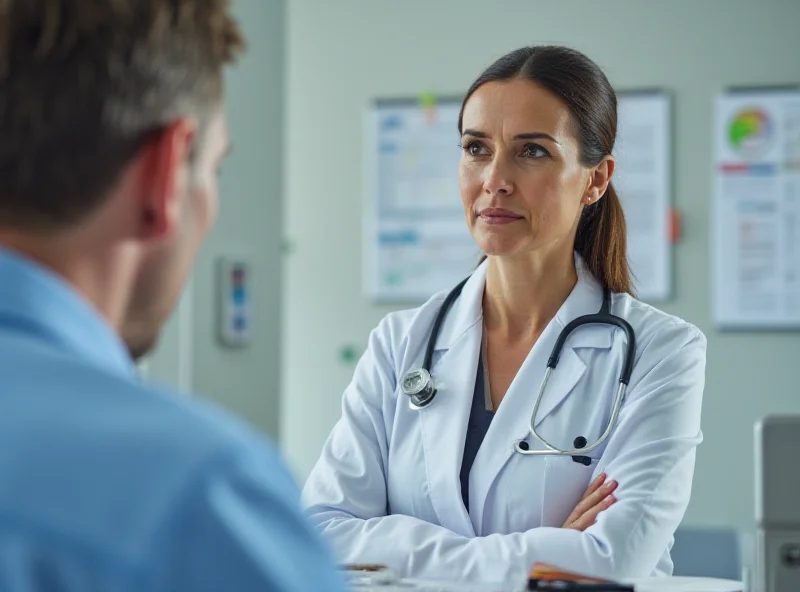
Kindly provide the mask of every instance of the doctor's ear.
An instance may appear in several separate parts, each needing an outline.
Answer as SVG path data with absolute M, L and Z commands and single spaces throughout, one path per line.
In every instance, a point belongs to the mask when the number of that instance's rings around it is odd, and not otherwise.
M 605 194 L 614 172 L 615 168 L 615 157 L 608 155 L 598 165 L 589 170 L 589 177 L 587 183 L 587 189 L 582 199 L 583 205 L 591 205 L 595 203 Z

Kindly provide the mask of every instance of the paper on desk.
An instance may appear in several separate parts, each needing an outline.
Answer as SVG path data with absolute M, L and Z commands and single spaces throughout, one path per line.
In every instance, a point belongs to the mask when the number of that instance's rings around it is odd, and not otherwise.
M 730 580 L 696 577 L 674 577 L 661 577 L 645 578 L 623 581 L 627 584 L 632 584 L 637 592 L 742 592 L 743 586 L 741 582 Z

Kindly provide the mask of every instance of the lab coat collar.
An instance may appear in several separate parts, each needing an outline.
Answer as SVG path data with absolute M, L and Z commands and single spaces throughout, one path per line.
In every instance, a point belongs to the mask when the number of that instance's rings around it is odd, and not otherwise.
M 35 338 L 47 340 L 50 344 L 97 365 L 132 376 L 137 372 L 134 364 L 121 340 L 102 316 L 63 279 L 32 260 L 4 248 L 0 248 L 0 330 L 11 329 Z
M 453 305 L 443 324 L 435 349 L 440 350 L 448 349 L 471 327 L 482 319 L 482 305 L 486 276 L 487 262 L 483 261 L 476 269 L 466 283 L 460 296 Z M 562 328 L 579 316 L 597 313 L 601 309 L 603 294 L 603 287 L 587 267 L 581 256 L 575 253 L 575 263 L 578 279 L 574 288 L 557 313 L 555 319 Z M 574 348 L 611 348 L 612 331 L 609 327 L 588 325 L 573 333 L 569 339 L 569 345 Z
M 435 346 L 436 350 L 448 350 L 472 327 L 482 319 L 482 306 L 486 275 L 487 264 L 485 260 L 476 268 L 467 281 L 462 290 L 460 297 L 454 302 L 443 323 Z

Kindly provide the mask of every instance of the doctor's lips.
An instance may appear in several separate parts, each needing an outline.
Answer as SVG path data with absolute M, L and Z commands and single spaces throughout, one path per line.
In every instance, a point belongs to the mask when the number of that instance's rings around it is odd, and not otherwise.
M 478 217 L 488 224 L 495 225 L 499 225 L 511 223 L 524 218 L 522 216 L 511 211 L 499 208 L 484 208 L 478 213 Z

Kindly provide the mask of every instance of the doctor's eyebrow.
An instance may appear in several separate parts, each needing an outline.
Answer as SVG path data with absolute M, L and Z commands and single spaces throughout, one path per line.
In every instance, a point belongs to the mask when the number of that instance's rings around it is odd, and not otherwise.
M 529 140 L 544 139 L 552 142 L 559 146 L 562 146 L 557 140 L 547 133 L 539 132 L 533 132 L 529 133 L 524 133 L 515 135 L 513 140 Z M 489 137 L 487 133 L 477 130 L 471 129 L 467 129 L 462 132 L 462 137 L 466 136 L 470 136 L 478 138 L 487 138 Z

